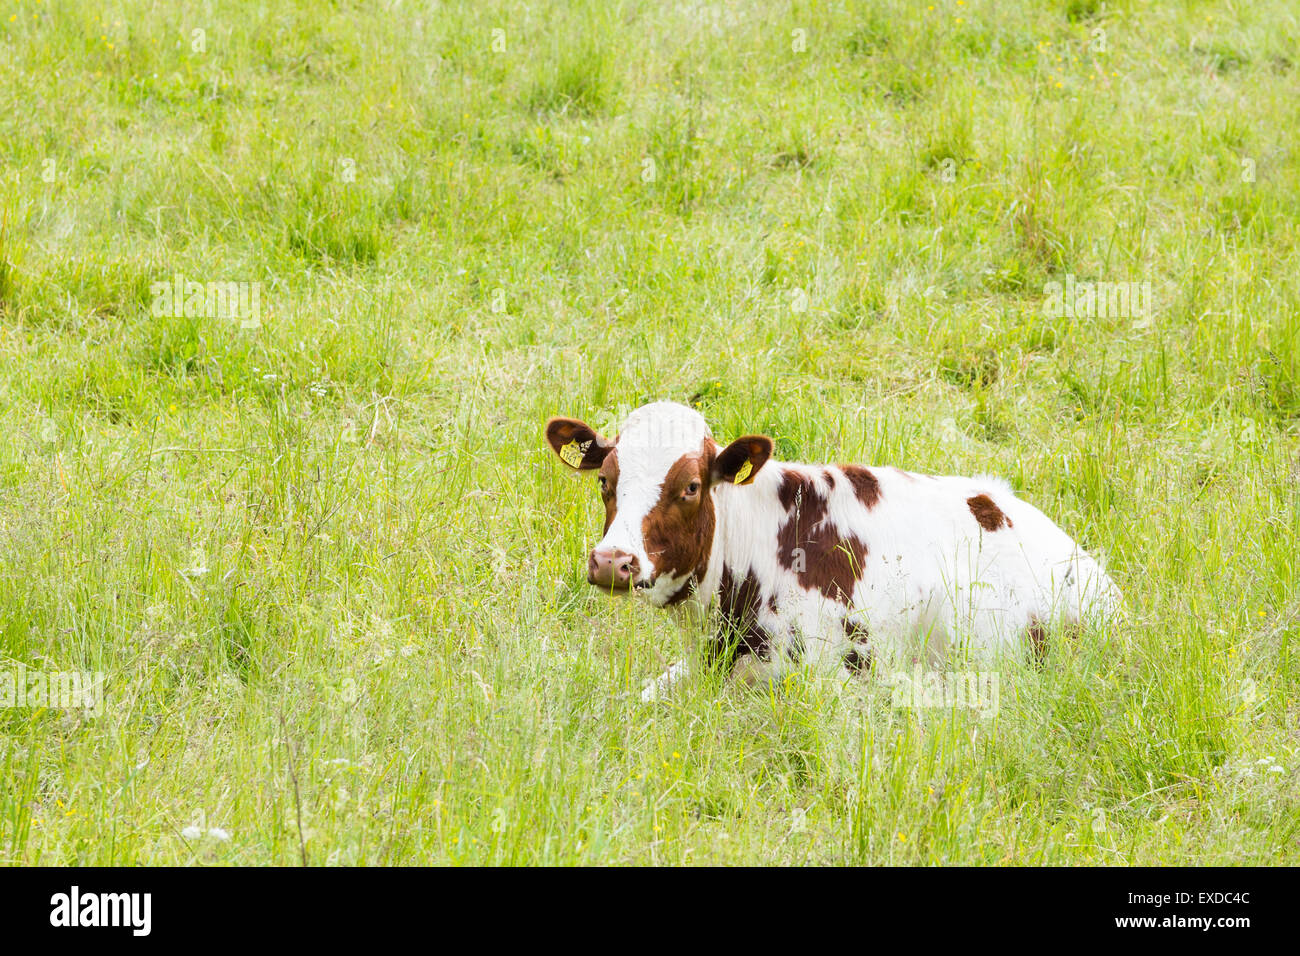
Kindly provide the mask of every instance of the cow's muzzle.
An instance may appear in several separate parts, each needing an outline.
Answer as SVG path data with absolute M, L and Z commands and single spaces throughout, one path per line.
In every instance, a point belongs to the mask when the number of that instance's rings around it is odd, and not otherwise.
M 590 555 L 588 565 L 588 579 L 589 583 L 600 588 L 610 590 L 625 590 L 631 587 L 640 573 L 639 560 L 633 555 L 615 548 L 596 548 Z

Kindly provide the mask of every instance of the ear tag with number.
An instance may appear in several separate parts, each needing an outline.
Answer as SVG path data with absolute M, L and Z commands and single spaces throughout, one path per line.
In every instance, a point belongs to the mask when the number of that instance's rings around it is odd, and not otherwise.
M 748 458 L 737 472 L 733 480 L 735 484 L 741 484 L 749 477 L 752 471 L 752 462 Z
M 592 443 L 592 439 L 581 443 L 574 439 L 559 449 L 559 455 L 565 463 L 576 469 L 581 467 L 587 451 Z

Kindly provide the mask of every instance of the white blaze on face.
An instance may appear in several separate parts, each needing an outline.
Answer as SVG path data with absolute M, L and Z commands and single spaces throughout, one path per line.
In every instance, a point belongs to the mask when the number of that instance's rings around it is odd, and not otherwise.
M 699 453 L 704 439 L 712 436 L 705 419 L 694 410 L 676 403 L 658 402 L 640 407 L 632 412 L 622 426 L 617 440 L 618 474 L 615 518 L 598 546 L 617 549 L 635 556 L 640 566 L 639 581 L 648 581 L 655 577 L 654 556 L 647 554 L 642 531 L 644 520 L 658 502 L 664 480 L 673 464 L 684 455 Z

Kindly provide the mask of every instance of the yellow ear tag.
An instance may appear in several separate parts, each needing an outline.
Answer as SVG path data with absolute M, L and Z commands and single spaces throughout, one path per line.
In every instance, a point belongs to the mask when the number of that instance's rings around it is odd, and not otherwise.
M 737 472 L 733 480 L 735 484 L 741 484 L 748 478 L 752 471 L 752 462 L 748 458 Z
M 580 469 L 586 453 L 593 440 L 580 443 L 574 439 L 559 449 L 559 454 L 563 461 L 575 469 Z

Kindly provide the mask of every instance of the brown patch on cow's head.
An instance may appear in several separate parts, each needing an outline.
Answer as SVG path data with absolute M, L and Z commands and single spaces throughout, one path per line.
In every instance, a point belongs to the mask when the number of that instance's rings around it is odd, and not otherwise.
M 827 497 L 813 476 L 791 469 L 785 469 L 777 496 L 787 515 L 778 531 L 778 558 L 783 568 L 794 572 L 801 586 L 817 590 L 830 599 L 845 603 L 850 601 L 856 582 L 860 579 L 867 550 L 867 544 L 851 532 L 840 532 L 829 518 Z
M 670 575 L 674 577 L 688 576 L 692 579 L 665 602 L 673 605 L 687 598 L 692 590 L 691 584 L 703 580 L 711 551 L 716 520 L 713 500 L 709 492 L 717 450 L 716 443 L 707 438 L 699 454 L 681 456 L 669 469 L 662 484 L 659 499 L 642 521 L 642 533 L 647 555 L 653 564 L 654 576 Z
M 617 452 L 614 448 L 604 459 L 598 472 L 598 481 L 600 492 L 605 509 L 605 521 L 602 534 L 607 533 L 614 520 L 617 513 L 617 488 L 619 473 Z
M 588 470 L 600 467 L 605 458 L 614 447 L 614 442 L 603 437 L 581 420 L 553 416 L 546 424 L 544 432 L 548 444 L 567 466 L 576 470 Z
M 852 486 L 856 496 L 867 509 L 873 508 L 879 500 L 881 495 L 879 482 L 873 473 L 867 468 L 857 465 L 847 465 L 840 468 Z
M 979 524 L 985 531 L 994 532 L 1004 527 L 1012 528 L 1012 521 L 993 501 L 987 494 L 978 494 L 967 499 L 968 507 Z
M 716 515 L 711 489 L 718 484 L 749 485 L 770 457 L 773 445 L 767 436 L 751 435 L 737 439 L 721 450 L 712 438 L 705 438 L 699 453 L 682 455 L 670 467 L 663 481 L 658 500 L 642 521 L 642 533 L 647 557 L 651 561 L 655 580 L 664 575 L 687 580 L 663 602 L 670 605 L 686 600 L 706 574 L 716 525 Z

